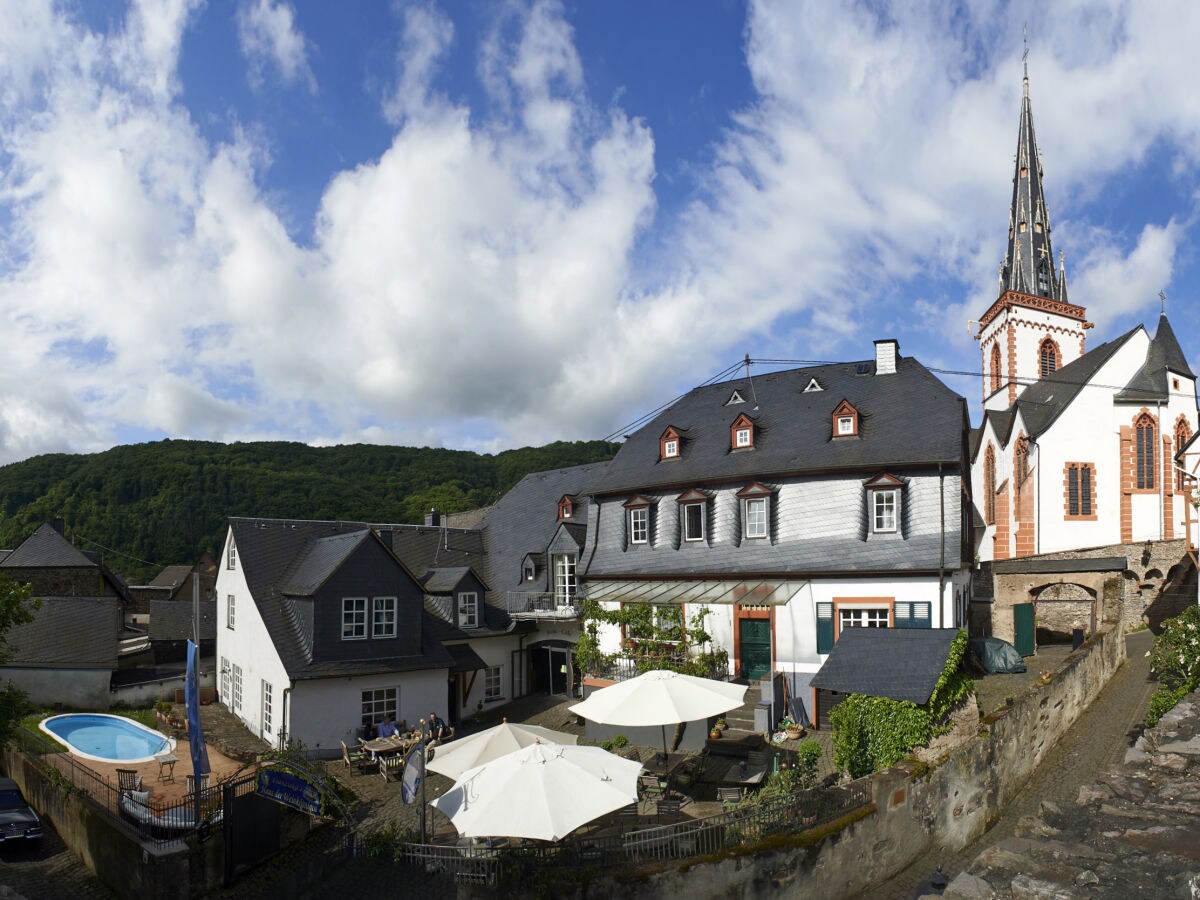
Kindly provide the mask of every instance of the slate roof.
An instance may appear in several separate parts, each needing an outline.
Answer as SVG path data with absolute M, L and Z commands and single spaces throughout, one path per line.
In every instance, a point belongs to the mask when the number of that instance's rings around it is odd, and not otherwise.
M 818 366 L 772 373 L 696 388 L 630 436 L 592 488 L 595 495 L 661 487 L 805 473 L 864 470 L 944 463 L 955 465 L 962 463 L 965 402 L 913 358 L 899 357 L 895 374 L 874 375 L 875 361 Z M 848 400 L 859 413 L 859 437 L 832 438 L 832 413 L 842 400 Z M 730 451 L 730 425 L 743 412 L 755 422 L 754 449 Z M 681 432 L 681 457 L 659 461 L 659 438 L 669 425 Z M 747 401 L 743 404 L 726 405 L 734 389 Z M 807 392 L 803 389 L 815 378 L 824 390 Z
M 1170 394 L 1168 370 L 1191 378 L 1195 377 L 1189 366 L 1164 312 L 1160 317 L 1157 331 L 1148 348 L 1145 362 L 1123 390 L 1116 395 L 1118 401 L 1142 402 L 1158 400 L 1166 401 Z
M 487 668 L 486 662 L 467 644 L 452 644 L 447 647 L 454 661 L 451 667 L 451 672 L 471 672 Z
M 152 600 L 149 605 L 149 636 L 151 641 L 186 641 L 192 637 L 193 602 L 183 600 Z M 200 641 L 210 641 L 216 639 L 216 603 L 212 600 L 199 602 L 200 628 Z
M 0 564 L 4 568 L 28 567 L 33 568 L 75 568 L 79 567 L 94 568 L 99 564 L 70 544 L 65 537 L 50 524 L 43 524 L 8 555 Z
M 424 588 L 427 593 L 442 594 L 452 592 L 467 574 L 471 572 L 470 567 L 464 566 L 431 569 L 424 583 Z
M 280 583 L 279 588 L 282 593 L 290 596 L 305 597 L 315 594 L 325 582 L 365 540 L 371 539 L 371 531 L 363 526 L 358 530 L 313 539 L 297 558 L 293 567 Z
M 422 577 L 434 568 L 474 567 L 479 575 L 484 567 L 484 537 L 479 531 L 432 526 L 395 525 L 391 526 L 379 526 L 381 535 L 386 541 L 390 533 L 391 546 L 394 552 L 416 576 Z
M 421 652 L 415 655 L 343 661 L 313 662 L 308 659 L 302 636 L 285 611 L 281 588 L 288 573 L 307 552 L 311 543 L 320 539 L 347 534 L 359 534 L 369 526 L 365 523 L 268 519 L 230 518 L 230 525 L 238 551 L 238 558 L 249 589 L 278 654 L 290 677 L 297 680 L 450 667 L 452 659 L 435 634 L 441 631 L 436 618 L 423 610 Z
M 522 580 L 522 563 L 527 554 L 543 554 L 562 523 L 557 517 L 557 503 L 565 494 L 579 498 L 572 521 L 567 524 L 582 546 L 588 507 L 586 495 L 607 469 L 611 462 L 606 461 L 528 474 L 490 509 L 480 526 L 485 536 L 487 549 L 486 578 L 491 592 L 499 593 L 509 590 L 530 590 L 530 584 Z
M 846 693 L 854 693 L 922 704 L 928 701 L 945 666 L 951 644 L 959 631 L 952 629 L 844 628 L 821 669 L 811 679 L 811 687 Z
M 7 665 L 12 667 L 75 669 L 116 669 L 118 664 L 118 640 L 122 629 L 120 601 L 115 597 L 50 597 L 43 597 L 31 623 L 14 626 L 7 634 L 7 646 L 10 653 Z

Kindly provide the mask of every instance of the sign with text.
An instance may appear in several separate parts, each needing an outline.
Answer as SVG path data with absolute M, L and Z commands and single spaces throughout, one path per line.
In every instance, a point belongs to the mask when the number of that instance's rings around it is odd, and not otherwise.
M 321 795 L 316 786 L 295 773 L 270 769 L 259 769 L 256 792 L 277 802 L 317 817 L 324 815 Z

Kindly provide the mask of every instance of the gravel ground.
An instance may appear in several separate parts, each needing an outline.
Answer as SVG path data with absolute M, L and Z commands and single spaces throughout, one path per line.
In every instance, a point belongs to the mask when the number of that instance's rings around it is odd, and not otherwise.
M 1140 734 L 1150 698 L 1155 686 L 1149 675 L 1149 660 L 1145 657 L 1153 644 L 1153 634 L 1146 630 L 1127 636 L 1127 659 L 1087 710 L 1049 753 L 1022 790 L 1003 811 L 991 829 L 967 847 L 956 852 L 936 850 L 923 856 L 884 884 L 863 895 L 866 900 L 908 900 L 935 892 L 928 881 L 939 863 L 948 880 L 968 868 L 980 853 L 1004 839 L 1012 836 L 1021 816 L 1038 816 L 1040 804 L 1047 800 L 1064 809 L 1074 807 L 1079 788 L 1096 780 L 1099 774 L 1121 762 L 1127 749 Z

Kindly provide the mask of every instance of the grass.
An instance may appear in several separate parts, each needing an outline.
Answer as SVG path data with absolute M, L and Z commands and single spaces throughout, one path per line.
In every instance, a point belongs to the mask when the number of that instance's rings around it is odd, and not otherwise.
M 19 746 L 28 752 L 39 754 L 66 752 L 66 748 L 41 730 L 39 726 L 41 721 L 51 716 L 70 713 L 105 713 L 119 715 L 133 720 L 149 728 L 157 730 L 159 724 L 153 708 L 116 708 L 109 710 L 98 710 L 67 708 L 53 709 L 45 707 L 33 709 L 21 718 L 14 731 L 14 739 Z

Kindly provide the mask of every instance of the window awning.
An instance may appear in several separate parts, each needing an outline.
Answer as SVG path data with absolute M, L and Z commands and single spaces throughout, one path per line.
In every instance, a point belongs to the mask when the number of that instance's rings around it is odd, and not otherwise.
M 445 646 L 454 660 L 450 668 L 451 673 L 471 672 L 487 668 L 487 663 L 473 650 L 469 644 L 454 644 Z
M 589 581 L 586 588 L 586 597 L 591 600 L 609 602 L 658 604 L 744 604 L 750 606 L 776 606 L 786 604 L 808 582 L 792 580 L 752 580 L 646 581 Z

